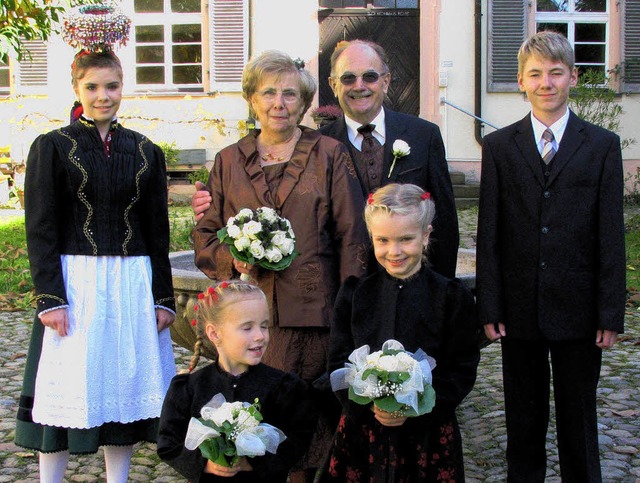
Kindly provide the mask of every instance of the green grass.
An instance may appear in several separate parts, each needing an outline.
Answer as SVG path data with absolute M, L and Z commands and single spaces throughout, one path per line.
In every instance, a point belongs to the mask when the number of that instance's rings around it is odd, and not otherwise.
M 635 215 L 626 223 L 626 236 L 627 270 L 627 287 L 634 291 L 640 291 L 640 215 Z
M 13 218 L 6 221 L 0 221 L 0 238 L 2 242 L 0 246 L 0 310 L 22 310 L 30 307 L 33 301 L 32 291 L 33 287 L 29 271 L 29 264 L 26 249 L 26 241 L 23 218 Z
M 193 249 L 193 244 L 191 234 L 194 225 L 194 221 L 191 206 L 171 206 L 169 210 L 170 234 L 171 232 L 170 243 L 170 251 L 180 251 Z

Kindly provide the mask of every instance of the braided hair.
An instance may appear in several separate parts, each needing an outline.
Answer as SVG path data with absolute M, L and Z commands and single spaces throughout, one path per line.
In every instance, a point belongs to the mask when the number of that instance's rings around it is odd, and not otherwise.
M 197 365 L 201 354 L 202 346 L 204 344 L 215 353 L 218 353 L 206 334 L 206 326 L 210 324 L 218 326 L 224 322 L 224 311 L 228 305 L 243 299 L 256 298 L 263 298 L 266 302 L 266 297 L 263 291 L 257 286 L 247 282 L 239 280 L 230 280 L 221 282 L 216 285 L 209 287 L 202 293 L 198 294 L 198 303 L 194 306 L 195 316 L 191 323 L 196 327 L 196 341 L 194 345 L 194 353 L 190 361 L 188 371 L 192 372 Z

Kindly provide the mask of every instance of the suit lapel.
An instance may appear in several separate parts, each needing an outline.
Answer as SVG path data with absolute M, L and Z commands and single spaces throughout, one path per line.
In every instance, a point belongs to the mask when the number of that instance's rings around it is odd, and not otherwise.
M 389 179 L 387 178 L 393 159 L 393 143 L 398 139 L 402 139 L 403 134 L 406 132 L 406 126 L 400 122 L 395 112 L 385 108 L 385 142 L 384 149 L 383 172 L 383 180 L 387 179 L 391 182 L 395 181 L 399 172 L 402 170 L 398 169 L 397 163 Z
M 557 152 L 553 159 L 551 173 L 549 179 L 549 185 L 555 180 L 561 171 L 566 165 L 573 155 L 584 141 L 584 125 L 581 119 L 571 111 L 570 116 Z
M 522 156 L 527 166 L 533 173 L 535 177 L 542 187 L 546 185 L 542 171 L 540 154 L 536 145 L 530 115 L 529 114 L 519 122 L 516 127 L 516 131 L 514 135 L 514 141 Z

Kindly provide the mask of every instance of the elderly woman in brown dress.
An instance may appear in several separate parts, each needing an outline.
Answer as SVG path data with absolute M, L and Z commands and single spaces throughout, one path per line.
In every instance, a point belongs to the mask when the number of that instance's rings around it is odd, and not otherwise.
M 316 90 L 316 82 L 299 62 L 280 52 L 268 51 L 248 62 L 243 75 L 243 94 L 261 127 L 217 154 L 207 184 L 212 198 L 211 205 L 195 228 L 195 263 L 209 278 L 226 279 L 245 273 L 254 278 L 267 295 L 272 307 L 271 343 L 263 360 L 268 365 L 294 373 L 311 383 L 325 372 L 328 347 L 329 328 L 334 299 L 342 281 L 350 275 L 362 275 L 366 269 L 368 237 L 362 216 L 364 205 L 353 165 L 346 148 L 341 143 L 314 130 L 298 124 L 309 107 Z M 255 209 L 263 206 L 270 207 L 289 220 L 296 236 L 296 249 L 300 254 L 286 270 L 275 272 L 244 264 L 233 258 L 227 245 L 219 243 L 216 232 L 243 208 Z M 333 427 L 324 420 L 324 430 L 320 429 L 299 470 L 292 473 L 290 481 L 311 481 L 316 468 L 321 467 L 327 452 Z

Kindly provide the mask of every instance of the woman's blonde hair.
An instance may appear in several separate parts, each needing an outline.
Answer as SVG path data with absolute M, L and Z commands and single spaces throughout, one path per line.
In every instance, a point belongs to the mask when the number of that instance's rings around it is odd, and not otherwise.
M 270 50 L 264 52 L 250 60 L 245 67 L 243 71 L 242 84 L 243 97 L 249 102 L 252 96 L 257 90 L 264 76 L 274 74 L 279 77 L 286 74 L 293 74 L 298 77 L 301 97 L 304 105 L 302 116 L 306 113 L 312 103 L 317 87 L 316 81 L 309 71 L 304 68 L 304 62 L 298 59 L 294 60 L 287 54 L 276 50 Z
M 192 322 L 196 328 L 196 341 L 194 347 L 194 354 L 191 359 L 189 366 L 189 373 L 197 366 L 201 352 L 202 344 L 215 353 L 217 353 L 216 349 L 206 335 L 206 326 L 212 324 L 218 327 L 224 322 L 224 311 L 228 305 L 243 299 L 256 298 L 262 298 L 266 301 L 266 297 L 263 291 L 257 286 L 250 283 L 239 280 L 231 280 L 221 282 L 214 286 L 209 287 L 205 292 L 199 294 L 197 303 L 194 307 L 195 316 Z

